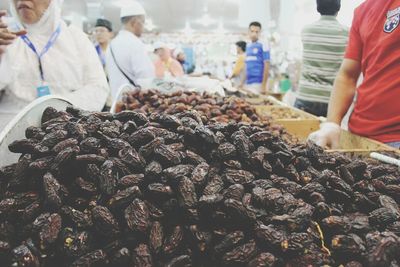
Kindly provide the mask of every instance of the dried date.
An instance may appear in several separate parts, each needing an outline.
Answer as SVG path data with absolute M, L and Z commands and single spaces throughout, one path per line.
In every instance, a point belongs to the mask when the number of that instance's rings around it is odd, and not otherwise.
M 163 249 L 164 254 L 168 255 L 172 255 L 176 253 L 179 249 L 182 244 L 183 240 L 183 230 L 181 226 L 176 226 L 173 230 L 170 236 L 166 239 Z
M 40 265 L 39 259 L 26 245 L 21 245 L 12 250 L 12 254 L 13 258 L 12 263 L 13 261 L 13 266 L 35 267 L 39 267 Z
M 104 251 L 102 250 L 96 250 L 87 254 L 86 254 L 75 261 L 71 264 L 71 267 L 91 266 L 93 266 L 104 264 L 106 261 L 106 255 Z
M 278 260 L 273 254 L 266 252 L 264 252 L 255 257 L 254 259 L 249 262 L 247 266 L 250 267 L 272 267 L 277 265 Z
M 150 215 L 149 210 L 146 204 L 142 201 L 138 199 L 135 199 L 125 210 L 125 216 L 126 222 L 128 226 L 131 230 L 140 232 L 145 233 L 149 227 L 150 224 L 149 219 Z
M 141 267 L 151 267 L 153 266 L 153 262 L 151 254 L 149 249 L 147 245 L 143 244 L 141 244 L 136 248 L 134 249 L 133 254 L 133 260 L 134 266 Z
M 191 267 L 192 265 L 192 261 L 189 255 L 182 255 L 172 259 L 171 261 L 166 264 L 166 267 Z
M 43 185 L 45 194 L 46 204 L 50 210 L 58 210 L 62 205 L 61 187 L 59 183 L 54 176 L 50 173 L 46 173 L 43 177 Z
M 183 177 L 180 181 L 178 187 L 179 196 L 180 202 L 183 207 L 190 208 L 195 206 L 197 202 L 197 196 L 195 187 L 193 181 L 186 177 Z
M 105 161 L 101 168 L 100 173 L 99 180 L 99 184 L 101 192 L 107 195 L 111 195 L 115 193 L 116 187 L 116 177 L 114 169 L 114 165 L 113 161 L 108 160 L 106 161 Z
M 163 166 L 166 166 L 177 165 L 181 163 L 181 157 L 179 153 L 169 148 L 168 146 L 162 144 L 155 148 L 154 152 L 155 156 Z
M 92 209 L 92 218 L 94 226 L 98 234 L 105 237 L 110 238 L 115 238 L 116 236 L 119 232 L 119 226 L 117 220 L 115 219 L 113 214 L 106 207 L 98 206 L 97 206 Z
M 244 185 L 249 184 L 255 179 L 254 175 L 250 172 L 242 170 L 226 170 L 223 176 L 223 179 L 227 182 L 231 184 L 240 184 Z
M 160 253 L 161 250 L 163 246 L 164 240 L 164 232 L 163 227 L 160 222 L 157 222 L 157 221 L 153 223 L 150 230 L 149 238 L 149 242 L 151 250 L 156 254 Z
M 93 225 L 92 221 L 91 216 L 87 214 L 73 208 L 69 206 L 63 206 L 61 210 L 63 215 L 67 218 L 73 223 L 75 227 L 80 228 L 87 228 L 92 226 Z
M 250 242 L 237 247 L 231 251 L 226 253 L 222 258 L 223 263 L 229 266 L 230 265 L 243 265 L 248 264 L 251 260 L 251 259 L 257 255 L 258 250 L 256 244 L 254 240 L 251 240 Z

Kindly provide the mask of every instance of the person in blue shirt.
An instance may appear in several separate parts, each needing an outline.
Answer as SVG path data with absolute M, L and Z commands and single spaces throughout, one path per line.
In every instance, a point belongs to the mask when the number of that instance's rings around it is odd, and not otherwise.
M 111 22 L 105 19 L 98 19 L 96 23 L 96 25 L 94 31 L 96 42 L 95 48 L 100 59 L 104 69 L 105 69 L 106 65 L 106 52 L 111 41 L 114 35 L 113 36 L 113 32 L 112 23 Z
M 251 42 L 247 45 L 246 52 L 246 84 L 245 89 L 253 93 L 258 94 L 267 94 L 268 90 L 268 83 L 270 64 L 270 50 L 268 45 L 263 43 L 259 41 L 262 29 L 262 25 L 258 22 L 252 22 L 249 26 L 249 35 Z
M 106 67 L 106 52 L 113 37 L 114 37 L 112 24 L 109 20 L 103 19 L 97 19 L 94 31 L 94 35 L 96 40 L 95 49 L 103 67 L 103 69 L 106 75 L 107 80 L 110 80 L 109 79 Z M 111 92 L 110 92 L 105 106 L 103 110 L 104 111 L 109 111 L 110 108 L 112 104 Z

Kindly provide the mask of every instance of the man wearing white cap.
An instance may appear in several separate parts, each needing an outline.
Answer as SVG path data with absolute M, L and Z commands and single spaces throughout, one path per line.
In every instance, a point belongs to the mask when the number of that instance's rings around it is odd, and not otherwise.
M 116 38 L 112 41 L 107 53 L 107 67 L 110 83 L 112 96 L 114 100 L 118 93 L 118 89 L 123 85 L 127 84 L 138 85 L 138 80 L 143 79 L 154 78 L 155 74 L 154 66 L 149 56 L 143 43 L 140 38 L 144 31 L 145 17 L 146 13 L 142 5 L 134 1 L 121 9 L 121 15 L 120 15 L 123 26 Z

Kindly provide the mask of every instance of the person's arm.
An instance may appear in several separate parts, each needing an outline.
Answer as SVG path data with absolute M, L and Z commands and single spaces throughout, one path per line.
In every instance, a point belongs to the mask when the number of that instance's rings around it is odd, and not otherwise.
M 241 78 L 238 88 L 240 89 L 244 89 L 245 87 L 247 76 L 247 71 L 246 64 L 244 61 L 243 72 L 243 76 Z
M 264 61 L 264 70 L 262 86 L 262 94 L 268 94 L 268 84 L 269 76 L 270 66 L 270 62 L 269 60 L 267 61 L 268 60 Z
M 321 124 L 319 131 L 312 133 L 308 139 L 314 142 L 321 147 L 328 147 L 332 149 L 337 149 L 340 147 L 341 123 L 343 118 L 349 109 L 355 96 L 357 82 L 361 72 L 361 65 L 358 61 L 351 59 L 344 59 L 334 84 L 334 88 L 331 97 L 329 105 L 327 122 Z
M 175 77 L 181 77 L 185 74 L 182 66 L 177 60 L 173 59 L 171 64 L 170 69 L 171 74 Z
M 77 44 L 81 52 L 80 54 L 83 66 L 83 82 L 82 87 L 66 95 L 66 98 L 70 100 L 72 103 L 80 108 L 91 111 L 101 111 L 105 104 L 110 91 L 102 65 L 94 47 L 88 38 L 79 30 L 74 30 L 73 34 L 75 35 Z
M 270 63 L 271 57 L 269 44 L 267 42 L 263 43 L 263 51 L 264 69 L 262 85 L 261 93 L 263 94 L 267 94 L 268 92 L 268 84 L 270 67 Z
M 230 79 L 234 78 L 239 76 L 244 67 L 244 61 L 243 57 L 239 56 L 235 65 L 231 76 Z
M 350 59 L 344 59 L 334 84 L 334 88 L 332 92 L 328 110 L 328 116 L 327 121 L 335 123 L 340 125 L 343 118 L 347 112 L 353 101 L 355 95 L 357 83 L 359 77 L 361 72 L 361 64 L 357 61 Z

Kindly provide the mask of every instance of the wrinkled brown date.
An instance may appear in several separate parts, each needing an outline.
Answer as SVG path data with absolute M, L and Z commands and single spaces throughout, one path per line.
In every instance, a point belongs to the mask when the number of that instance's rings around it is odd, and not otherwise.
M 62 198 L 60 193 L 61 187 L 59 183 L 54 177 L 51 173 L 46 173 L 43 178 L 43 182 L 44 190 L 46 198 L 46 202 L 49 208 L 55 210 L 59 209 L 61 207 L 62 203 Z
M 237 247 L 231 251 L 226 253 L 222 258 L 224 263 L 228 265 L 231 264 L 245 264 L 249 263 L 252 258 L 257 254 L 258 250 L 256 244 L 254 240 L 251 240 L 250 242 Z
M 17 163 L 0 168 L 0 262 L 5 266 L 96 266 L 100 267 L 159 266 L 339 266 L 389 266 L 398 264 L 400 244 L 399 169 L 393 167 L 346 157 L 338 153 L 327 154 L 315 144 L 291 142 L 281 127 L 271 126 L 259 121 L 254 109 L 244 100 L 191 93 L 176 92 L 165 95 L 152 91 L 137 90 L 123 96 L 124 102 L 118 106 L 127 110 L 116 114 L 86 111 L 70 106 L 65 112 L 49 108 L 44 112 L 42 127 L 30 127 L 25 131 L 26 139 L 12 142 L 9 150 L 22 154 Z
M 135 199 L 125 210 L 125 216 L 126 222 L 129 228 L 134 231 L 142 232 L 146 232 L 148 228 L 150 223 L 149 220 L 149 210 L 146 204 L 142 201 L 138 199 Z
M 173 230 L 172 234 L 167 238 L 164 245 L 163 250 L 165 254 L 170 255 L 174 253 L 178 250 L 181 245 L 181 244 L 183 241 L 183 231 L 182 227 L 178 226 L 176 226 Z
M 149 240 L 150 247 L 155 254 L 158 254 L 161 250 L 163 245 L 164 239 L 164 232 L 163 227 L 160 222 L 157 222 L 157 221 L 153 223 L 150 231 Z
M 97 206 L 93 208 L 92 213 L 92 218 L 94 226 L 97 231 L 97 233 L 106 237 L 113 238 L 119 233 L 119 228 L 118 223 L 111 212 L 106 208 L 101 206 Z
M 133 260 L 134 266 L 141 267 L 152 267 L 153 265 L 152 261 L 152 257 L 149 249 L 147 245 L 143 244 L 140 244 L 133 252 Z

